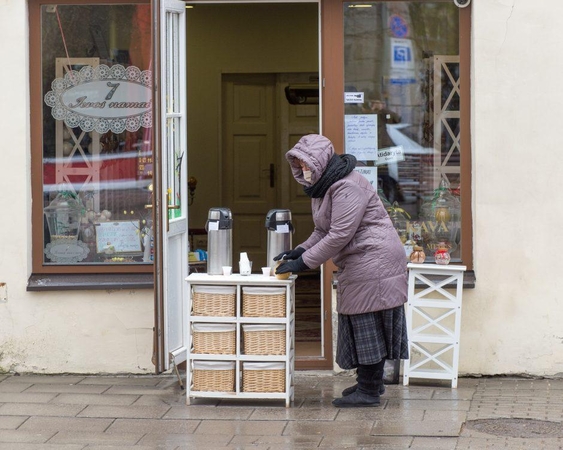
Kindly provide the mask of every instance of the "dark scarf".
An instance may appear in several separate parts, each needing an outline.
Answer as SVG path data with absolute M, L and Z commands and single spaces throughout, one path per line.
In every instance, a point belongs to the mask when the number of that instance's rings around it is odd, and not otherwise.
M 357 159 L 352 155 L 347 154 L 343 155 L 338 155 L 333 155 L 321 177 L 316 183 L 308 187 L 304 187 L 304 191 L 310 198 L 322 198 L 326 193 L 332 184 L 348 175 L 353 169 L 354 169 Z

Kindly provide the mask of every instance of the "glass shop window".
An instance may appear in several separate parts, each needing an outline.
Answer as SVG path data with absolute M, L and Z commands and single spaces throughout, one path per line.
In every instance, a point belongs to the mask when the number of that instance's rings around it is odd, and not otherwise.
M 442 2 L 383 1 L 370 3 L 344 3 L 345 93 L 345 151 L 355 155 L 360 163 L 358 169 L 377 187 L 380 196 L 386 207 L 409 256 L 414 246 L 422 246 L 427 261 L 433 262 L 437 248 L 447 249 L 452 261 L 461 260 L 460 145 L 460 85 L 459 10 L 452 1 Z
M 40 7 L 41 39 L 42 143 L 43 265 L 95 265 L 152 264 L 152 202 L 153 170 L 151 30 L 150 4 L 75 4 L 71 5 L 44 5 Z

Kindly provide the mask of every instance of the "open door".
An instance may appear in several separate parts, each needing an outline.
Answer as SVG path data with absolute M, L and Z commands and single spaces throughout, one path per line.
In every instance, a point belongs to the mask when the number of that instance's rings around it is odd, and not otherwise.
M 186 100 L 185 81 L 186 56 L 185 49 L 186 36 L 185 23 L 185 3 L 178 0 L 160 0 L 160 9 L 159 56 L 160 66 L 158 95 L 159 99 L 160 113 L 158 119 L 160 148 L 157 152 L 155 176 L 158 172 L 155 196 L 157 200 L 155 237 L 157 241 L 156 249 L 155 268 L 155 364 L 157 373 L 168 370 L 172 364 L 177 365 L 185 361 L 187 357 L 185 330 L 187 299 L 185 278 L 188 274 L 188 227 L 187 178 Z

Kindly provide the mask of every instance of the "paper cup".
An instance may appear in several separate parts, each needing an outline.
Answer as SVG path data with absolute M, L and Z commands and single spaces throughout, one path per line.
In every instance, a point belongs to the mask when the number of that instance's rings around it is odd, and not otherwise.
M 230 266 L 222 266 L 223 275 L 226 276 L 228 276 L 232 274 L 232 267 Z
M 262 267 L 262 271 L 263 275 L 269 277 L 271 272 L 271 268 L 269 267 Z

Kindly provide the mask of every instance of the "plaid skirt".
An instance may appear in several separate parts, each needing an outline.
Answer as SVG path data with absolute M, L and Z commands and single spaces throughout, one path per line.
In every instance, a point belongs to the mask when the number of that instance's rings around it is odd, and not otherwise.
M 338 331 L 336 361 L 341 368 L 348 370 L 356 368 L 360 365 L 373 365 L 384 359 L 408 359 L 408 341 L 406 321 L 404 306 L 402 305 L 395 308 L 375 312 L 353 315 L 338 314 Z

